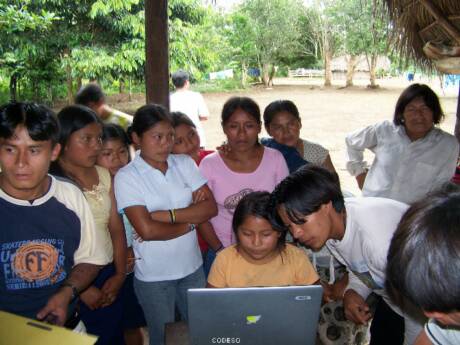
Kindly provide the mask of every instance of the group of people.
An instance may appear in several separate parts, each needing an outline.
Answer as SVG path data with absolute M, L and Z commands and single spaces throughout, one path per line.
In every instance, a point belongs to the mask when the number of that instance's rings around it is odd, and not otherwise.
M 170 112 L 159 104 L 142 105 L 131 118 L 118 114 L 105 104 L 102 92 L 93 98 L 85 87 L 77 96 L 78 104 L 65 107 L 56 115 L 44 106 L 32 103 L 9 103 L 0 107 L 0 214 L 3 219 L 0 254 L 0 309 L 97 335 L 99 344 L 143 344 L 142 327 L 147 326 L 150 344 L 163 344 L 165 324 L 179 319 L 187 320 L 187 289 L 205 287 L 211 288 L 323 284 L 324 292 L 323 320 L 331 303 L 342 307 L 347 320 L 320 321 L 320 325 L 341 330 L 318 332 L 322 344 L 338 344 L 337 334 L 343 333 L 340 344 L 361 344 L 365 341 L 366 324 L 372 319 L 370 344 L 457 344 L 460 340 L 460 285 L 459 191 L 452 185 L 445 185 L 453 176 L 460 148 L 455 138 L 435 126 L 444 116 L 437 96 L 427 85 L 413 84 L 403 91 L 396 106 L 393 122 L 386 121 L 347 135 L 348 168 L 363 191 L 363 198 L 344 194 L 327 148 L 300 138 L 301 117 L 295 104 L 288 100 L 273 101 L 262 112 L 253 98 L 231 97 L 222 107 L 221 122 L 227 143 L 215 151 L 205 150 L 196 122 L 207 117 L 205 111 L 194 120 L 179 110 Z M 370 170 L 362 159 L 365 148 L 376 154 Z M 174 85 L 189 87 L 187 74 L 173 75 Z M 127 120 L 128 131 L 113 119 L 118 117 Z M 271 138 L 258 138 L 263 124 Z M 424 317 L 431 318 L 423 330 Z

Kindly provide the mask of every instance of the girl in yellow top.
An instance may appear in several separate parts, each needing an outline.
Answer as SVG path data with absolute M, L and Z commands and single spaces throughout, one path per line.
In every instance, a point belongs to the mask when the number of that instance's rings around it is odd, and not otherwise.
M 207 287 L 227 288 L 232 287 L 275 286 L 304 285 L 311 285 L 319 282 L 319 278 L 307 256 L 302 250 L 290 244 L 285 243 L 285 232 L 278 231 L 273 228 L 269 220 L 269 213 L 268 206 L 270 193 L 266 192 L 253 192 L 242 198 L 235 210 L 232 222 L 232 227 L 237 239 L 237 243 L 219 252 L 209 274 Z

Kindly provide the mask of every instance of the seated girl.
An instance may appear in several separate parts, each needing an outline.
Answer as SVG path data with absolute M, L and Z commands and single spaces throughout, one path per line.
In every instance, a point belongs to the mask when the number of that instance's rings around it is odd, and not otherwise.
M 286 232 L 282 232 L 273 228 L 270 223 L 268 206 L 270 193 L 266 192 L 252 192 L 241 199 L 235 210 L 232 227 L 238 242 L 219 252 L 209 274 L 207 287 L 215 288 L 268 286 L 310 285 L 319 283 L 319 277 L 303 250 L 285 242 Z

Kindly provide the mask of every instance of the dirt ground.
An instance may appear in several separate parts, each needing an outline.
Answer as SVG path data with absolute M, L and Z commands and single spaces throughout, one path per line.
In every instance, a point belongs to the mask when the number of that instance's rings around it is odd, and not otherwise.
M 377 81 L 381 88 L 375 89 L 369 89 L 365 87 L 369 80 L 355 80 L 355 87 L 343 88 L 344 80 L 335 80 L 331 88 L 323 88 L 321 80 L 296 78 L 294 79 L 282 78 L 274 80 L 275 86 L 269 90 L 259 86 L 242 92 L 208 93 L 203 96 L 211 113 L 210 119 L 204 123 L 207 140 L 207 147 L 212 149 L 219 145 L 225 138 L 220 125 L 220 113 L 223 105 L 228 98 L 235 95 L 242 95 L 251 97 L 257 101 L 262 111 L 272 100 L 287 99 L 294 101 L 299 109 L 302 119 L 301 137 L 321 144 L 329 150 L 333 162 L 340 177 L 343 189 L 359 195 L 359 190 L 354 179 L 348 173 L 345 168 L 345 146 L 344 139 L 347 133 L 356 130 L 385 119 L 392 119 L 395 103 L 402 90 L 410 84 L 404 79 L 387 79 Z M 442 90 L 438 79 L 428 80 L 415 80 L 428 84 L 435 90 L 440 97 L 446 118 L 440 127 L 453 134 L 458 90 L 455 86 Z M 142 104 L 136 102 L 113 105 L 118 108 L 132 111 Z M 367 161 L 371 164 L 373 155 L 368 151 L 365 156 Z M 266 136 L 265 129 L 260 136 Z

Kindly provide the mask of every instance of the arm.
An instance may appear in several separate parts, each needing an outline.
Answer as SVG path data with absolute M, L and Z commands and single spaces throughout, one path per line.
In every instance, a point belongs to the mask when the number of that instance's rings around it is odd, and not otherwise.
M 110 191 L 111 201 L 111 208 L 108 228 L 112 240 L 113 252 L 113 261 L 117 272 L 105 282 L 101 289 L 104 294 L 109 304 L 115 299 L 123 283 L 126 276 L 126 261 L 127 257 L 126 236 L 121 216 L 118 214 L 117 209 L 116 202 L 113 190 L 113 183 Z
M 356 176 L 355 177 L 356 180 L 359 188 L 361 190 L 363 189 L 364 183 L 367 175 L 368 169 L 365 169 L 364 172 Z
M 207 185 L 204 185 L 193 193 L 201 193 L 203 196 L 200 201 L 192 204 L 185 208 L 175 210 L 176 219 L 176 223 L 187 223 L 198 224 L 204 222 L 217 215 L 217 207 L 213 196 L 210 190 Z M 151 213 L 152 219 L 159 222 L 167 223 L 171 223 L 170 215 L 169 211 L 156 211 Z
M 366 162 L 363 161 L 363 153 L 366 148 L 371 149 L 377 145 L 377 125 L 372 125 L 374 126 L 369 126 L 361 130 L 353 132 L 347 135 L 345 140 L 347 148 L 347 158 L 346 167 L 349 172 L 352 176 L 356 176 L 360 175 L 364 173 L 366 169 Z
M 198 225 L 198 231 L 205 242 L 210 246 L 212 250 L 216 251 L 223 246 L 220 240 L 216 234 L 212 225 L 210 222 L 205 222 L 203 223 Z
M 416 339 L 414 345 L 432 345 L 432 343 L 429 339 L 425 331 L 426 330 L 422 330 Z
M 343 300 L 344 309 L 346 318 L 350 320 L 356 324 L 366 324 L 371 319 L 372 315 L 369 307 L 362 296 L 352 289 L 348 289 L 345 293 Z
M 332 172 L 336 173 L 336 171 L 331 159 L 330 154 L 327 154 L 327 155 L 323 163 L 322 162 L 322 167 Z
M 67 315 L 67 309 L 68 305 L 71 301 L 73 292 L 72 286 L 79 292 L 83 291 L 96 277 L 101 267 L 93 264 L 80 263 L 73 267 L 65 283 L 66 286 L 61 287 L 55 294 L 51 296 L 44 308 L 39 311 L 36 317 L 41 320 L 49 318 L 56 318 L 55 324 L 62 326 L 65 323 Z
M 188 223 L 178 223 L 174 224 L 153 220 L 150 214 L 145 206 L 130 206 L 125 209 L 125 213 L 136 232 L 143 240 L 170 240 L 182 236 L 190 231 L 190 227 Z M 168 216 L 169 218 L 169 211 Z

